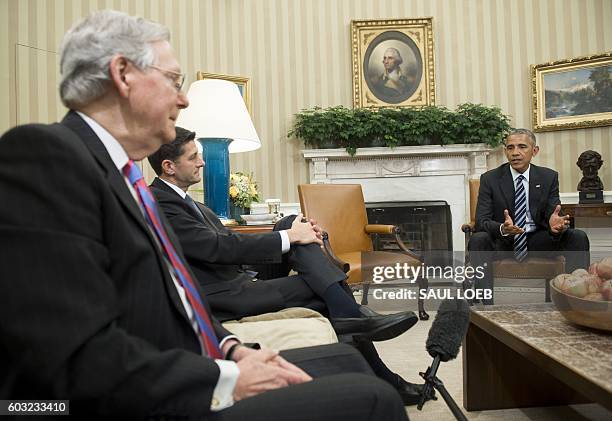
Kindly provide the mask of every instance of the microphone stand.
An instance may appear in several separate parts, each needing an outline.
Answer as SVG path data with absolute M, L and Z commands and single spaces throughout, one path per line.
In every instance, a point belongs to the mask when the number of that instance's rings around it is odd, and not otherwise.
M 431 366 L 427 369 L 425 373 L 419 373 L 421 377 L 425 380 L 425 383 L 419 404 L 417 405 L 417 409 L 421 410 L 427 398 L 433 394 L 432 388 L 435 388 L 443 398 L 452 413 L 458 421 L 467 421 L 466 417 L 446 389 L 443 383 L 436 375 L 440 362 L 439 356 L 435 356 Z

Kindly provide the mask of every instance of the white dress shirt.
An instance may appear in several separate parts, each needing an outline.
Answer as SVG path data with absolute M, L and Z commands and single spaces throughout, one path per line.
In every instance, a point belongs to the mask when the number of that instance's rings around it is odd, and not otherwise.
M 527 233 L 532 232 L 536 230 L 536 226 L 533 220 L 529 205 L 529 186 L 530 168 L 530 164 L 523 174 L 520 173 L 510 166 L 510 171 L 512 176 L 514 189 L 516 192 L 516 179 L 522 174 L 524 178 L 522 182 L 525 191 L 526 199 L 526 217 L 525 230 Z M 500 233 L 502 233 L 502 236 L 506 236 L 510 234 L 503 234 L 502 230 L 503 224 L 500 227 Z
M 222 360 L 214 359 L 220 370 L 220 376 L 214 389 L 210 409 L 215 412 L 233 405 L 233 392 L 240 372 L 237 364 L 233 361 Z M 109 154 L 114 164 L 122 175 L 127 186 L 142 212 L 143 210 L 137 197 L 137 193 L 129 181 L 123 174 L 123 167 L 129 162 L 129 157 L 119 142 L 105 129 L 94 120 L 82 113 L 77 111 L 77 113 L 90 127 L 94 131 L 101 141 Z M 166 258 L 164 258 L 177 291 L 194 330 L 200 339 L 199 328 L 192 309 L 189 303 L 184 290 L 176 278 L 171 265 Z M 229 339 L 237 339 L 237 336 L 229 335 L 223 339 L 219 345 L 220 347 Z M 153 234 L 157 244 L 161 248 L 154 232 Z M 200 342 L 202 350 L 205 349 Z

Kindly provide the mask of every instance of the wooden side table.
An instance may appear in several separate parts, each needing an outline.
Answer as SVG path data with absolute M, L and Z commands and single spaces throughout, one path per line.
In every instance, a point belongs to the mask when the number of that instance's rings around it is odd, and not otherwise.
M 238 233 L 243 233 L 247 234 L 260 233 L 270 232 L 273 230 L 274 224 L 266 224 L 264 225 L 240 225 L 226 226 L 231 230 Z
M 603 203 L 601 204 L 562 204 L 562 211 L 571 217 L 570 227 L 574 229 L 574 220 L 576 217 L 583 218 L 606 218 L 602 221 L 609 219 L 611 228 L 612 226 L 612 218 L 608 218 L 605 217 L 612 217 L 612 203 Z

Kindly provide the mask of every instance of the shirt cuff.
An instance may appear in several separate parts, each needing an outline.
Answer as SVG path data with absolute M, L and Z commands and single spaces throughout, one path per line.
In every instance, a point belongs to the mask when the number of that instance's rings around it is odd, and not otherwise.
M 289 237 L 286 230 L 280 230 L 282 231 L 278 231 L 281 237 L 282 244 L 282 248 L 281 250 L 282 254 L 287 253 L 290 249 L 291 245 L 290 244 Z
M 224 343 L 229 340 L 232 339 L 233 339 L 241 343 L 240 339 L 235 335 L 229 335 L 225 337 L 220 341 L 219 346 L 220 350 L 222 348 Z
M 234 405 L 233 393 L 240 371 L 237 365 L 234 361 L 220 360 L 216 359 L 215 362 L 218 365 L 220 372 L 219 378 L 213 392 L 210 408 L 212 412 L 216 412 Z
M 506 237 L 510 235 L 509 233 L 504 234 L 502 230 L 503 224 L 500 224 L 499 228 L 500 234 L 502 237 Z

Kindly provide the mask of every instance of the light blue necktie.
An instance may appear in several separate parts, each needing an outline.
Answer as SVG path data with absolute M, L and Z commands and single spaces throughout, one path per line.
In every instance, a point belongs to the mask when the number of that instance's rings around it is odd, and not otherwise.
M 527 209 L 526 194 L 523 182 L 526 178 L 522 175 L 519 175 L 516 180 L 515 199 L 514 225 L 524 229 L 526 229 L 526 221 Z M 527 248 L 527 237 L 526 239 L 527 232 L 525 231 L 522 233 L 514 236 L 514 254 L 517 261 L 522 262 L 527 256 L 528 251 Z
M 202 213 L 193 199 L 187 194 L 186 193 L 185 199 L 188 204 L 195 210 L 199 218 L 199 219 L 203 219 L 203 217 Z

